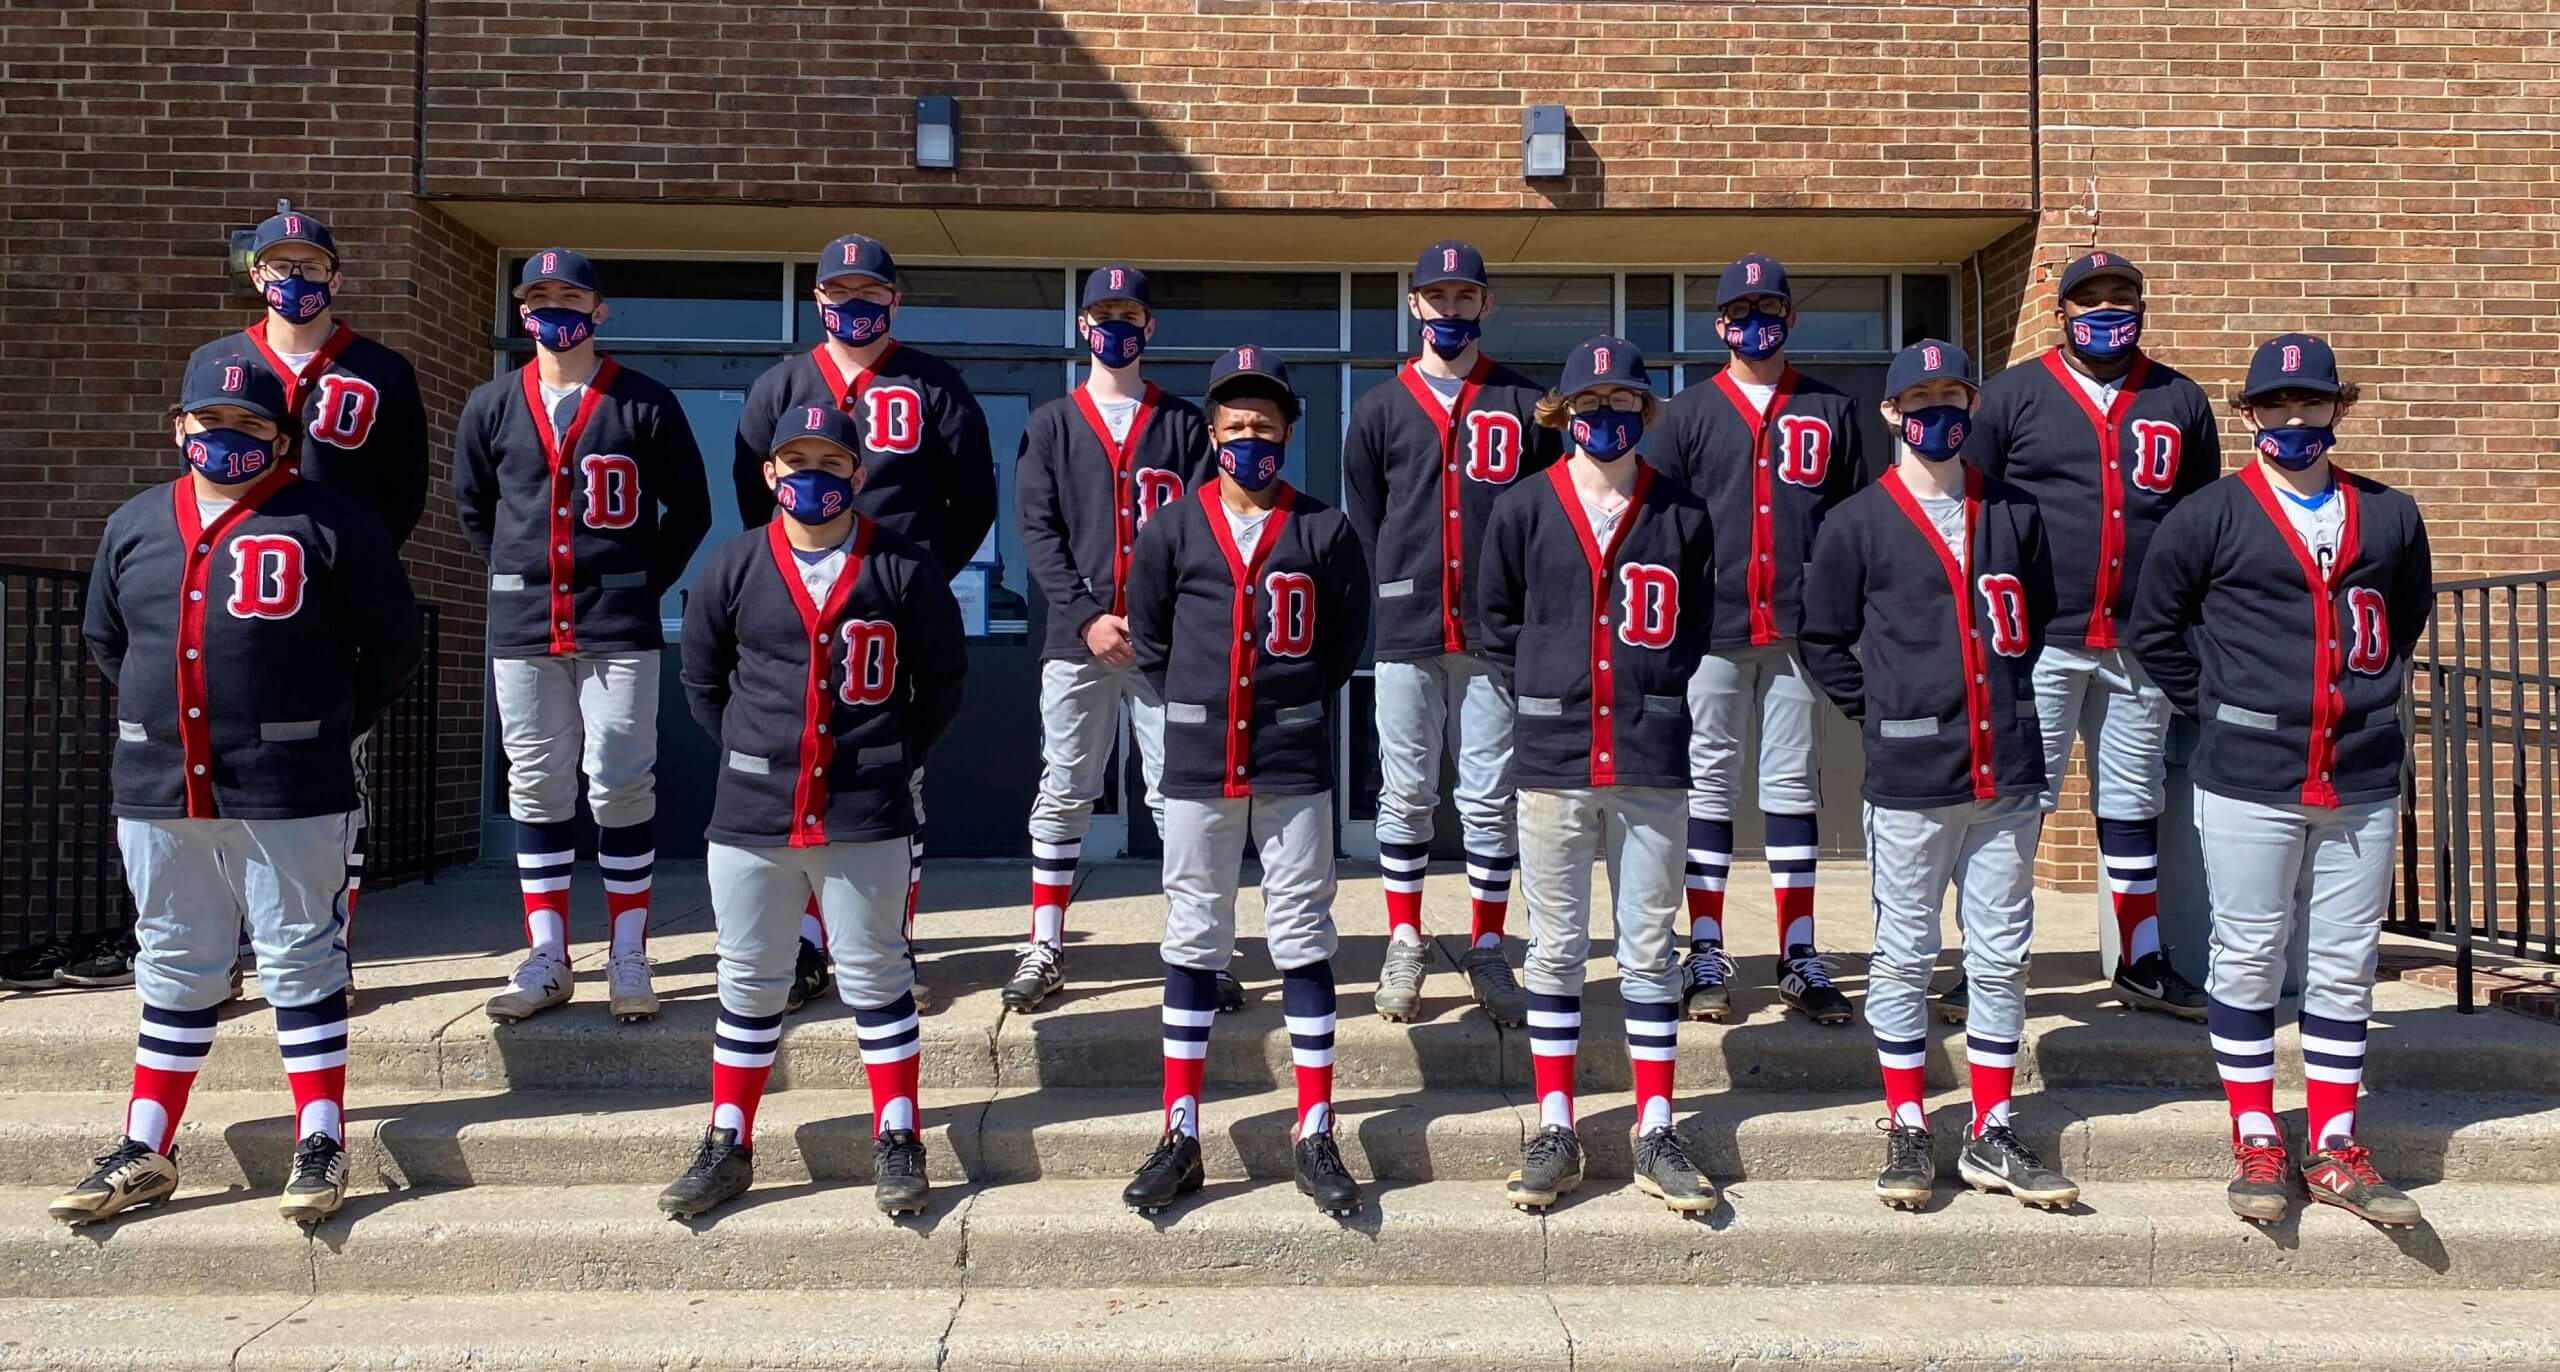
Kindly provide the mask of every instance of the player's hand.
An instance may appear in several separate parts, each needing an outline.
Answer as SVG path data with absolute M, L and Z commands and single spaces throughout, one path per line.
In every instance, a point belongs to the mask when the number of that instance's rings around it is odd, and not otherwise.
M 1115 669 L 1125 667 L 1134 662 L 1134 647 L 1128 631 L 1128 622 L 1125 617 L 1106 613 L 1096 617 L 1085 626 L 1084 637 L 1089 649 L 1102 664 Z

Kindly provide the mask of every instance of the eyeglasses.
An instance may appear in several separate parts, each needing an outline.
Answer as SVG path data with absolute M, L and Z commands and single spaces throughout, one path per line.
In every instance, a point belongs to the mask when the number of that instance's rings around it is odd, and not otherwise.
M 258 263 L 254 272 L 259 280 L 274 283 L 296 276 L 308 282 L 323 282 L 335 273 L 333 265 L 325 262 L 271 260 Z
M 1791 307 L 1786 298 L 1770 296 L 1754 296 L 1731 301 L 1720 309 L 1720 317 L 1726 321 L 1739 323 L 1757 310 L 1771 314 L 1784 315 Z
M 1577 396 L 1570 404 L 1570 412 L 1577 415 L 1586 415 L 1596 413 L 1604 407 L 1619 412 L 1640 412 L 1643 407 L 1643 397 L 1634 391 L 1619 391 L 1608 396 L 1605 401 L 1599 396 L 1588 394 Z

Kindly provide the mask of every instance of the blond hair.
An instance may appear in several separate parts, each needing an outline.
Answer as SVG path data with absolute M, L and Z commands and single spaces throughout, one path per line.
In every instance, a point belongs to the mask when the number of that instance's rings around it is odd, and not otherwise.
M 1539 426 L 1559 430 L 1568 430 L 1571 422 L 1570 398 L 1550 389 L 1537 403 L 1533 412 L 1533 419 Z M 1646 426 L 1651 427 L 1661 413 L 1662 403 L 1659 397 L 1649 392 L 1645 392 L 1640 413 Z

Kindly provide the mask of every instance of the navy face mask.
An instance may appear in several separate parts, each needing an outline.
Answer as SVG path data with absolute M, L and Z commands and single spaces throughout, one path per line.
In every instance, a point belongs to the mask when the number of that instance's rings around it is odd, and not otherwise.
M 849 345 L 859 347 L 888 337 L 890 323 L 890 305 L 854 298 L 839 304 L 820 304 L 821 322 L 829 334 Z
M 2141 331 L 2142 317 L 2139 311 L 2116 308 L 2106 308 L 2071 317 L 2065 325 L 2072 349 L 2091 360 L 2108 361 L 2119 357 L 2137 347 Z
M 1576 445 L 1596 460 L 1610 461 L 1633 451 L 1644 433 L 1644 421 L 1641 413 L 1603 408 L 1589 414 L 1578 414 L 1573 417 L 1571 432 Z
M 281 281 L 265 283 L 263 297 L 270 308 L 285 319 L 297 323 L 309 321 L 328 308 L 332 297 L 332 289 L 327 281 L 309 281 L 296 274 Z
M 1970 430 L 1971 413 L 1966 407 L 1953 405 L 1936 405 L 1903 412 L 1899 432 L 1900 439 L 1921 457 L 1934 461 L 1943 461 L 1956 456 Z
M 1422 327 L 1426 345 L 1436 354 L 1444 359 L 1457 357 L 1481 337 L 1482 328 L 1481 321 L 1455 318 L 1438 318 L 1424 321 Z
M 595 327 L 593 313 L 561 307 L 546 307 L 530 311 L 527 317 L 527 327 L 542 348 L 555 352 L 563 352 L 573 349 L 592 337 Z
M 842 515 L 850 508 L 855 489 L 848 478 L 817 469 L 806 469 L 788 472 L 778 480 L 775 491 L 777 505 L 797 521 L 809 525 L 823 525 Z
M 2330 451 L 2335 445 L 2334 429 L 2326 426 L 2290 425 L 2282 427 L 2262 429 L 2256 434 L 2255 447 L 2260 453 L 2279 466 L 2292 471 L 2304 470 Z
M 226 486 L 245 484 L 265 474 L 270 468 L 276 453 L 276 439 L 262 440 L 238 429 L 215 428 L 188 435 L 183 439 L 183 453 L 190 466 L 207 480 Z
M 1747 359 L 1758 360 L 1772 355 L 1783 346 L 1787 334 L 1786 317 L 1755 310 L 1740 321 L 1725 323 L 1727 342 L 1734 352 Z
M 1249 492 L 1259 492 L 1277 480 L 1285 454 L 1285 445 L 1263 438 L 1250 436 L 1226 441 L 1218 446 L 1219 468 Z
M 1106 367 L 1122 367 L 1138 359 L 1146 347 L 1145 331 L 1142 325 L 1118 320 L 1101 320 L 1090 325 L 1086 334 L 1087 345 L 1092 355 Z

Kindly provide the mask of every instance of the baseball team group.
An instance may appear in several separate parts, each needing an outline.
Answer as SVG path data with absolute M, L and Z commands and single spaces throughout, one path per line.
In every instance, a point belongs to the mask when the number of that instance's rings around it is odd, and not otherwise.
M 1373 1005 L 1390 1022 L 1419 1017 L 1435 952 L 1420 923 L 1445 765 L 1464 852 L 1470 927 L 1458 971 L 1479 1012 L 1528 1036 L 1537 1120 L 1504 1199 L 1540 1211 L 1583 1182 L 1574 1073 L 1601 864 L 1634 1086 L 1634 1185 L 1678 1213 L 1718 1204 L 1673 1119 L 1679 1020 L 1726 1021 L 1742 975 L 1723 938 L 1737 813 L 1757 805 L 1780 947 L 1771 975 L 1783 1011 L 1836 1027 L 1854 1018 L 1816 935 L 1820 734 L 1833 711 L 1858 730 L 1875 937 L 1864 1002 L 1885 1092 L 1878 1198 L 1918 1210 L 1938 1180 L 1924 1096 L 1925 1026 L 1950 886 L 1963 968 L 1935 1008 L 1961 1024 L 1972 1105 L 1957 1163 L 1964 1184 L 2060 1209 L 2080 1190 L 2013 1128 L 2039 837 L 2076 738 L 2084 744 L 2112 922 L 2102 955 L 2122 1003 L 2201 1022 L 2230 1103 L 2233 1212 L 2270 1223 L 2298 1193 L 2392 1227 L 2419 1217 L 2356 1141 L 2357 1099 L 2401 793 L 2403 676 L 2433 601 L 2427 533 L 2410 496 L 2331 462 L 2358 393 L 2323 338 L 2293 332 L 2263 342 L 2226 405 L 2251 436 L 2244 464 L 2224 475 L 2215 403 L 2140 345 L 2150 298 L 2136 264 L 2102 250 L 2069 263 L 2050 301 L 2062 342 L 1983 381 L 1955 342 L 1915 341 L 1894 357 L 1878 407 L 1892 452 L 1869 455 L 1858 401 L 1789 364 L 1796 309 L 1783 264 L 1750 254 L 1720 274 L 1715 375 L 1664 396 L 1635 345 L 1604 333 L 1573 347 L 1549 389 L 1482 351 L 1498 293 L 1474 247 L 1444 240 L 1419 252 L 1405 298 L 1423 346 L 1351 409 L 1337 509 L 1282 476 L 1301 405 L 1280 355 L 1247 342 L 1217 359 L 1199 406 L 1143 376 L 1156 319 L 1143 270 L 1107 264 L 1086 275 L 1075 324 L 1091 365 L 1071 394 L 1030 414 L 1014 473 L 1019 548 L 1045 607 L 1026 937 L 1002 1000 L 1027 1015 L 1067 987 L 1064 941 L 1083 843 L 1125 715 L 1163 846 L 1162 1129 L 1124 1193 L 1145 1214 L 1200 1188 L 1204 1063 L 1216 1019 L 1245 1002 L 1232 973 L 1240 869 L 1253 853 L 1295 1071 L 1294 1183 L 1329 1215 L 1362 1206 L 1333 1119 L 1337 928 L 1333 746 L 1342 691 L 1373 646 L 1385 950 Z M 595 263 L 566 247 L 530 253 L 512 289 L 532 359 L 472 392 L 454 427 L 450 499 L 487 573 L 487 645 L 529 952 L 486 1014 L 511 1023 L 570 1004 L 569 888 L 590 843 L 608 912 L 605 1003 L 620 1021 L 658 1013 L 648 957 L 663 596 L 692 567 L 677 679 L 719 762 L 706 859 L 719 965 L 708 1124 L 659 1208 L 696 1217 L 750 1187 L 756 1115 L 789 1013 L 831 988 L 852 1010 L 873 1107 L 877 1206 L 895 1216 L 927 1206 L 914 921 L 928 758 L 959 712 L 968 654 L 953 583 L 1000 515 L 987 421 L 955 367 L 896 338 L 901 276 L 883 244 L 855 233 L 825 245 L 813 289 L 826 340 L 771 367 L 747 395 L 732 468 L 745 532 L 695 557 L 713 524 L 704 459 L 673 393 L 598 350 L 612 307 Z M 400 550 L 428 501 L 427 418 L 408 362 L 334 318 L 339 248 L 319 219 L 287 211 L 258 226 L 252 268 L 266 312 L 194 353 L 167 422 L 182 468 L 108 519 L 90 577 L 83 632 L 119 699 L 112 810 L 137 917 L 140 1036 L 122 1131 L 51 1213 L 79 1225 L 172 1196 L 180 1115 L 246 964 L 271 1008 L 297 1122 L 282 1213 L 307 1225 L 336 1213 L 349 1185 L 343 1119 L 366 732 L 415 671 L 423 646 Z M 2156 885 L 2171 717 L 2187 716 L 2212 938 L 2206 986 L 2181 978 L 2161 948 Z M 2298 1026 L 2308 1121 L 2296 1152 L 2276 1118 L 2276 1019 L 2290 938 L 2308 926 Z M 1504 943 L 1514 876 L 1527 909 L 1523 962 Z

